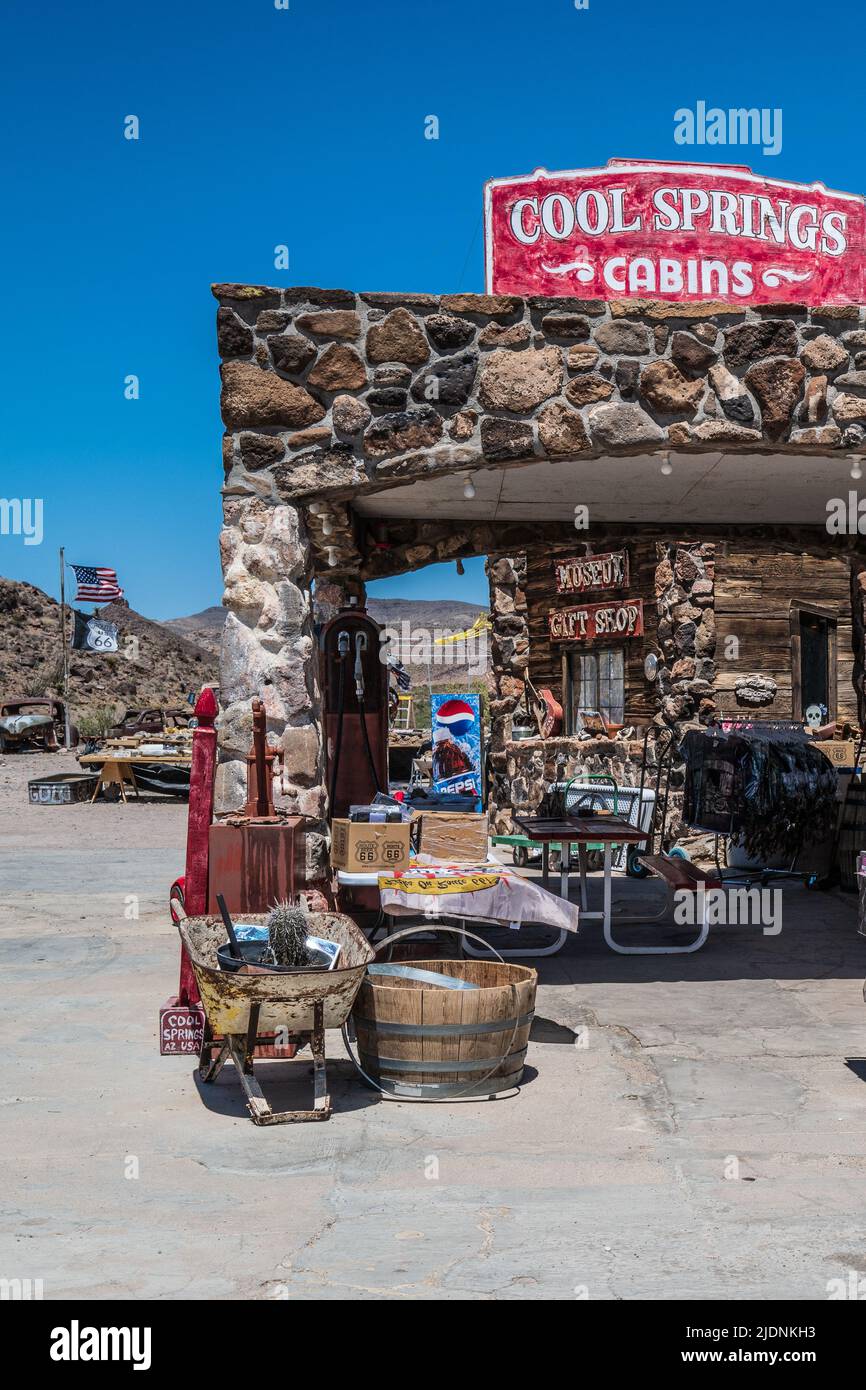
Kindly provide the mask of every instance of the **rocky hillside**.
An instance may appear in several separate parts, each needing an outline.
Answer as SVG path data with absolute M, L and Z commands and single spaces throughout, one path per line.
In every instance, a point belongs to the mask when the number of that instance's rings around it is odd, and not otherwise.
M 440 629 L 444 631 L 461 631 L 469 628 L 479 615 L 487 612 L 486 606 L 458 600 L 435 600 L 384 598 L 369 597 L 368 609 L 377 622 L 387 626 L 399 626 L 405 620 L 413 627 L 425 626 L 431 629 Z
M 147 620 L 122 601 L 102 608 L 101 613 L 119 626 L 120 654 L 106 656 L 70 650 L 70 700 L 73 718 L 106 705 L 178 704 L 204 683 L 218 679 L 218 663 L 210 651 L 159 623 Z M 0 696 L 57 691 L 60 674 L 60 605 L 33 585 L 0 578 Z M 68 615 L 69 632 L 73 622 Z
M 455 600 L 382 599 L 370 597 L 367 608 L 373 618 L 394 633 L 393 652 L 409 669 L 414 681 L 426 683 L 428 675 L 427 652 L 432 655 L 432 676 L 435 685 L 440 679 L 464 684 L 468 674 L 481 675 L 486 667 L 486 646 L 474 639 L 471 648 L 465 642 L 437 643 L 435 639 L 443 634 L 468 630 L 479 616 L 487 611 L 483 605 Z M 166 621 L 163 626 L 211 652 L 218 659 L 221 634 L 225 619 L 225 610 L 219 606 L 212 606 L 197 614 Z
M 226 612 L 222 606 L 216 605 L 189 616 L 164 621 L 162 625 L 201 648 L 211 653 L 218 659 Z
M 436 641 L 452 633 L 469 631 L 477 618 L 488 611 L 484 606 L 461 601 L 370 598 L 368 606 L 372 617 L 394 635 L 390 650 L 409 669 L 414 685 L 426 685 L 429 677 L 434 688 L 453 685 L 461 686 L 471 679 L 485 677 L 489 662 L 488 633 L 458 641 Z

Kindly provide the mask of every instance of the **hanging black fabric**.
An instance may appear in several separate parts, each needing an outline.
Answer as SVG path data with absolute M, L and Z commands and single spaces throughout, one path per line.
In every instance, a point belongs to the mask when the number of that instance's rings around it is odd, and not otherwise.
M 685 823 L 696 829 L 726 834 L 741 830 L 744 802 L 744 776 L 742 748 L 725 736 L 709 736 L 704 731 L 690 730 L 684 736 L 681 751 L 686 761 L 683 814 Z
M 98 616 L 88 616 L 73 609 L 74 624 L 71 647 L 76 650 L 88 650 L 105 653 L 118 653 L 118 626 Z
M 793 860 L 805 840 L 818 841 L 831 833 L 835 817 L 836 774 L 832 765 L 800 729 L 780 729 L 759 725 L 688 731 L 680 747 L 686 763 L 683 816 L 686 823 L 694 829 L 740 836 L 750 856 L 761 863 L 780 855 Z

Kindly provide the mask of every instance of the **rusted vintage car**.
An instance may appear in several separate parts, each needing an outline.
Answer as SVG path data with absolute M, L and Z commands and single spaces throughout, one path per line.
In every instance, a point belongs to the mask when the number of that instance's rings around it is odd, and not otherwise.
M 171 728 L 186 728 L 193 717 L 193 709 L 190 704 L 182 707 L 162 708 L 128 709 L 117 724 L 111 728 L 110 737 L 117 738 L 143 733 L 160 734 Z
M 49 697 L 17 696 L 0 702 L 0 752 L 30 748 L 40 748 L 49 751 L 56 751 L 65 744 L 65 707 L 63 701 Z M 78 744 L 78 729 L 70 726 L 70 747 Z

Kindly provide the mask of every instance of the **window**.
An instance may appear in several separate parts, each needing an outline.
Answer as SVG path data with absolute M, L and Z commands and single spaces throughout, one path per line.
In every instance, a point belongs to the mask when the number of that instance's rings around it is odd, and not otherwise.
M 565 699 L 566 733 L 575 733 L 580 727 L 579 711 L 599 711 L 609 723 L 620 724 L 624 723 L 624 653 L 622 647 L 567 652 L 565 656 Z
M 837 683 L 836 670 L 837 616 L 833 611 L 813 605 L 792 603 L 790 616 L 791 652 L 792 718 L 802 720 L 811 705 L 825 706 L 829 721 L 836 719 Z

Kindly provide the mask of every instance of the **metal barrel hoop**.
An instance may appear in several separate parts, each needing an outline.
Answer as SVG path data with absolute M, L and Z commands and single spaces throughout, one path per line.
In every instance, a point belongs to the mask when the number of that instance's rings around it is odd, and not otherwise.
M 519 1016 L 517 992 L 514 983 L 509 983 L 514 1016 L 512 1031 L 506 1051 L 496 1059 L 485 1074 L 462 1089 L 439 1096 L 420 1096 L 389 1091 L 367 1073 L 354 1053 L 349 1035 L 349 1018 L 342 1026 L 343 1041 L 354 1067 L 367 1083 L 380 1092 L 385 1099 L 426 1103 L 445 1103 L 458 1099 L 481 1086 L 509 1056 L 519 1028 L 526 1019 Z M 468 930 L 438 923 L 405 928 L 386 936 L 373 950 L 376 955 L 384 946 L 392 946 L 396 941 L 406 937 L 430 931 L 440 931 L 459 936 L 468 937 L 486 947 L 502 965 L 508 964 L 492 945 L 479 935 Z M 422 1065 L 414 1065 L 413 1070 L 433 1070 L 432 1066 L 427 1068 Z M 454 1028 L 449 1026 L 449 1031 L 453 1032 Z M 482 1029 L 474 1028 L 476 1032 Z M 449 1070 L 455 1069 L 452 1065 Z

